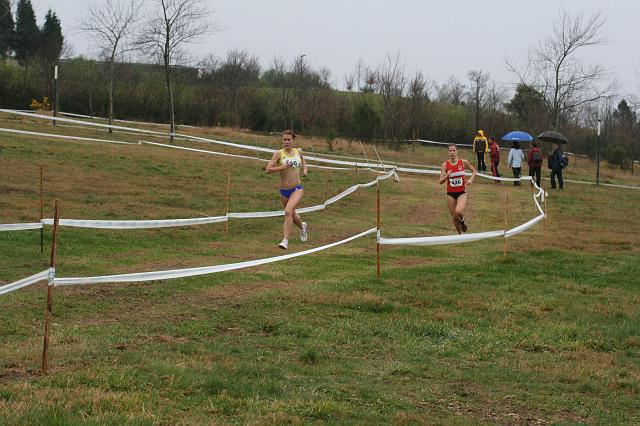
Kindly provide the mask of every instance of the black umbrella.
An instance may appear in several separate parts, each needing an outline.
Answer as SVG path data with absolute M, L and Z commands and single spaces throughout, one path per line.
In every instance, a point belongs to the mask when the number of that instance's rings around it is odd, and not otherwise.
M 559 144 L 567 144 L 568 140 L 565 136 L 558 132 L 554 131 L 546 131 L 538 135 L 538 139 L 542 140 L 542 141 L 554 143 Z

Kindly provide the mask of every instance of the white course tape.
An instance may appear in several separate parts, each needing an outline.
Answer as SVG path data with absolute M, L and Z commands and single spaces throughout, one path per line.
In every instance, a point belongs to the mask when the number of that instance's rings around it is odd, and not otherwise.
M 538 192 L 532 196 L 536 207 L 541 214 L 523 224 L 508 230 L 493 231 L 469 234 L 428 237 L 390 238 L 385 238 L 381 237 L 379 231 L 377 236 L 379 244 L 388 245 L 439 245 L 470 242 L 490 238 L 502 237 L 509 238 L 525 231 L 529 229 L 545 218 L 545 214 L 538 201 L 538 197 L 543 201 L 547 193 L 541 188 L 529 177 L 534 187 Z
M 541 191 L 538 196 L 534 196 L 533 199 L 536 206 L 541 215 L 544 215 L 544 212 L 539 203 L 537 198 L 544 193 Z
M 61 135 L 57 134 L 34 132 L 30 131 L 18 130 L 14 129 L 0 128 L 0 132 L 5 132 L 19 134 L 37 136 L 63 139 L 84 141 L 97 142 L 130 145 L 134 145 L 134 143 L 129 142 L 108 140 L 92 138 L 73 136 Z
M 59 219 L 59 226 L 100 229 L 144 229 L 153 228 L 176 227 L 200 225 L 223 222 L 232 219 L 266 218 L 273 217 L 284 216 L 284 210 L 278 210 L 276 211 L 240 212 L 231 212 L 224 216 L 198 218 L 155 220 L 95 220 L 73 219 Z M 297 213 L 307 213 L 322 210 L 328 205 L 333 203 L 347 196 L 361 188 L 366 188 L 374 185 L 379 181 L 387 179 L 395 175 L 395 171 L 391 170 L 385 174 L 380 176 L 368 183 L 355 185 L 324 202 L 323 204 L 297 209 Z M 53 225 L 53 219 L 48 218 L 41 221 L 40 227 L 43 225 Z M 23 224 L 11 224 L 9 225 L 0 225 L 0 232 L 3 226 L 17 226 Z M 18 230 L 23 228 L 16 229 L 5 229 L 8 230 Z M 25 224 L 28 225 L 39 225 L 37 224 Z M 35 228 L 24 228 L 26 229 L 36 229 Z
M 186 219 L 152 220 L 90 220 L 68 219 L 59 219 L 59 226 L 100 229 L 142 229 L 153 228 L 176 227 L 200 225 L 223 222 L 227 221 L 227 216 L 219 216 L 215 217 L 194 218 Z M 43 219 L 41 224 L 53 226 L 53 219 Z
M 383 245 L 438 245 L 463 243 L 504 236 L 505 231 L 503 230 L 457 235 L 452 235 L 428 237 L 395 238 L 386 238 L 380 237 L 379 242 Z
M 1 112 L 9 113 L 50 120 L 55 120 L 102 127 L 124 130 L 133 130 L 142 133 L 160 135 L 167 135 L 164 133 L 141 129 L 134 129 L 127 127 L 109 125 L 62 118 L 43 115 L 23 113 L 18 111 L 5 109 L 0 109 Z M 242 149 L 264 152 L 273 153 L 274 149 L 242 144 L 223 141 L 176 133 L 175 136 L 195 141 L 222 145 Z M 333 160 L 315 156 L 305 156 L 306 159 L 330 164 L 366 168 L 370 168 L 371 164 L 367 163 L 338 160 Z M 395 165 L 389 164 L 380 164 L 376 166 L 385 169 L 395 169 L 400 172 L 430 174 L 438 174 L 438 170 L 426 170 L 411 168 L 396 167 Z M 530 180 L 529 176 L 523 177 L 519 179 L 509 178 L 501 178 L 490 176 L 483 174 L 478 174 L 482 177 L 494 180 L 514 181 L 515 180 Z M 443 141 L 438 144 L 446 144 Z M 465 147 L 465 144 L 460 145 Z
M 435 166 L 419 164 L 412 163 L 396 162 L 394 160 L 393 165 L 407 166 L 427 168 L 440 170 L 440 166 Z M 319 153 L 323 157 L 329 157 L 341 159 L 348 159 L 361 160 L 361 158 L 359 157 L 344 155 L 340 155 L 324 153 Z M 387 163 L 391 163 L 390 159 Z
M 336 202 L 341 199 L 345 197 L 358 190 L 358 186 L 356 185 L 355 185 L 336 195 L 325 201 L 324 205 L 329 205 Z
M 19 115 L 36 118 L 81 124 L 87 126 L 91 126 L 131 131 L 138 133 L 167 136 L 167 133 L 135 128 L 95 123 L 78 120 L 68 119 L 24 112 L 16 110 L 4 109 L 0 109 L 0 112 Z M 219 144 L 232 147 L 249 150 L 273 153 L 274 149 L 216 140 L 189 135 L 174 133 L 175 137 L 209 143 Z M 306 156 L 307 159 L 327 163 L 357 167 L 367 168 L 371 167 L 369 163 L 363 163 L 328 159 L 314 156 Z M 36 135 L 41 135 L 53 137 L 61 137 L 69 139 L 88 140 L 113 143 L 132 144 L 127 142 L 122 142 L 57 135 L 35 133 L 35 132 L 18 131 L 11 129 L 0 129 L 6 131 Z M 481 173 L 477 174 L 482 177 L 493 180 L 504 181 L 530 180 L 531 176 L 524 176 L 518 179 L 514 178 L 494 177 Z M 397 170 L 401 172 L 428 174 L 437 174 L 436 170 L 429 171 L 420 169 L 398 167 Z M 600 185 L 629 189 L 640 189 L 640 187 L 623 185 L 605 184 Z M 433 143 L 441 145 L 449 145 L 445 142 L 440 142 L 418 139 L 418 141 L 426 143 Z M 586 184 L 596 184 L 593 182 L 564 180 L 568 182 Z M 390 164 L 380 164 L 379 167 L 386 169 L 396 168 Z M 473 146 L 469 144 L 456 144 L 459 146 Z
M 251 156 L 242 155 L 225 153 L 200 149 L 183 147 L 152 142 L 145 141 L 141 141 L 142 144 L 152 145 L 157 146 L 175 149 L 208 154 L 213 155 L 232 157 L 239 158 L 255 160 L 265 162 L 269 162 L 269 160 L 265 159 L 258 158 Z M 307 167 L 324 169 L 335 170 L 351 170 L 350 168 L 338 167 L 318 166 L 320 165 L 307 164 Z
M 531 176 L 523 176 L 519 178 L 497 177 L 490 175 L 489 175 L 482 173 L 477 173 L 477 176 L 492 180 L 501 181 L 511 182 L 518 181 L 531 181 Z
M 60 278 L 56 277 L 54 281 L 55 286 L 75 285 L 105 283 L 110 282 L 134 282 L 153 281 L 188 277 L 209 274 L 257 266 L 307 255 L 341 245 L 368 235 L 375 234 L 377 229 L 373 228 L 343 240 L 300 252 L 284 255 L 256 260 L 213 266 L 171 270 L 113 275 L 104 276 L 88 277 Z
M 640 186 L 622 185 L 617 184 L 599 183 L 600 186 L 605 186 L 610 187 L 627 189 L 640 190 Z M 564 182 L 583 184 L 596 185 L 596 183 L 595 182 L 587 181 L 583 181 L 573 180 L 563 179 Z
M 0 295 L 6 294 L 33 284 L 38 283 L 36 282 L 47 280 L 51 278 L 52 268 L 51 268 L 31 276 L 12 283 L 0 286 Z
M 26 230 L 39 229 L 43 227 L 42 223 L 17 223 L 15 224 L 0 224 L 0 232 L 5 231 L 17 231 Z
M 59 114 L 74 117 L 90 119 L 108 121 L 108 118 L 105 117 L 91 116 L 79 114 L 64 112 L 59 112 Z M 114 122 L 119 122 L 126 123 L 147 125 L 160 126 L 164 126 L 168 127 L 170 124 L 147 122 L 134 121 L 118 119 L 113 119 Z M 193 126 L 181 124 L 176 126 L 178 127 L 197 128 L 196 126 Z
M 310 206 L 311 207 L 297 208 L 296 211 L 298 213 L 308 213 L 317 211 L 324 210 L 326 206 L 324 204 L 320 204 L 322 205 Z
M 138 133 L 142 133 L 160 135 L 166 136 L 167 133 L 129 127 L 110 125 L 90 122 L 79 120 L 58 117 L 54 117 L 46 115 L 27 113 L 9 109 L 0 109 L 0 112 L 25 116 L 35 118 L 78 124 L 94 127 L 109 128 L 128 131 L 132 131 Z
M 523 232 L 529 229 L 539 222 L 545 218 L 545 214 L 541 214 L 534 218 L 523 224 L 513 228 L 505 232 L 504 235 L 505 238 L 509 238 L 513 236 Z
M 441 142 L 426 140 L 421 139 L 417 139 L 418 142 L 431 144 L 444 145 L 448 145 L 451 143 L 445 142 Z M 454 145 L 458 146 L 469 147 L 473 147 L 473 144 L 461 144 L 457 143 Z
M 253 156 L 225 153 L 194 148 L 183 147 L 172 145 L 165 144 L 146 141 L 140 141 L 141 145 L 142 144 L 157 146 L 181 150 L 207 154 L 214 155 L 232 157 L 246 159 L 256 160 L 264 162 L 268 162 L 269 160 L 264 159 Z

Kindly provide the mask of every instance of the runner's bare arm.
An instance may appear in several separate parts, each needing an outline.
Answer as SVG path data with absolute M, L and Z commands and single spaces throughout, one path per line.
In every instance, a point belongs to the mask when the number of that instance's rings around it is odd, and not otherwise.
M 442 184 L 446 181 L 450 174 L 450 171 L 447 171 L 446 168 L 446 162 L 443 162 L 441 168 L 440 178 L 439 183 Z
M 467 180 L 467 184 L 471 185 L 476 176 L 477 171 L 475 167 L 468 161 L 465 159 L 461 160 L 463 161 L 464 166 L 472 171 L 472 177 Z
M 299 153 L 301 158 L 302 166 L 302 176 L 305 177 L 307 176 L 307 168 L 306 161 L 303 155 L 302 149 L 299 148 Z
M 285 162 L 283 165 L 279 166 L 276 165 L 278 161 L 280 153 L 277 150 L 273 155 L 266 167 L 265 169 L 268 174 L 279 172 L 285 170 L 289 168 L 289 164 Z

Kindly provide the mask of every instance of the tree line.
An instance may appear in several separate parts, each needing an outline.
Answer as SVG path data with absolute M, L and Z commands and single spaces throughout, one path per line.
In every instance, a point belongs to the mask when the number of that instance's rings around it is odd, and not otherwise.
M 325 67 L 314 69 L 304 54 L 289 60 L 276 56 L 264 69 L 259 58 L 246 49 L 232 49 L 227 54 L 186 61 L 184 47 L 211 31 L 211 13 L 200 0 L 151 0 L 153 13 L 141 14 L 141 0 L 106 0 L 89 3 L 77 27 L 92 37 L 101 52 L 94 58 L 66 53 L 60 22 L 50 9 L 41 28 L 37 26 L 30 0 L 19 0 L 14 21 L 9 0 L 0 0 L 0 96 L 4 107 L 27 108 L 33 99 L 52 98 L 52 65 L 60 61 L 60 109 L 90 115 L 185 124 L 230 126 L 260 131 L 278 131 L 289 127 L 300 133 L 324 137 L 331 150 L 336 139 L 371 141 L 381 139 L 399 149 L 406 140 L 424 139 L 468 143 L 479 127 L 496 137 L 516 128 L 535 134 L 548 129 L 559 129 L 570 138 L 572 152 L 595 155 L 595 123 L 599 118 L 603 125 L 601 156 L 620 167 L 633 167 L 632 159 L 638 158 L 638 103 L 631 97 L 621 98 L 616 92 L 616 81 L 602 81 L 607 71 L 599 65 L 589 66 L 582 63 L 576 53 L 600 42 L 599 34 L 604 22 L 600 14 L 573 16 L 561 11 L 552 35 L 540 42 L 522 65 L 506 61 L 519 83 L 510 91 L 492 81 L 490 74 L 480 69 L 468 71 L 465 82 L 453 77 L 440 84 L 425 77 L 421 71 L 408 72 L 400 54 L 388 55 L 382 63 L 373 66 L 359 60 L 351 73 L 338 79 Z

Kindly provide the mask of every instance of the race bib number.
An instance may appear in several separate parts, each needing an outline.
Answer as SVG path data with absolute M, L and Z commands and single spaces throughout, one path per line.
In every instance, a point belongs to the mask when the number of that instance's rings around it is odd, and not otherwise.
M 286 160 L 286 162 L 291 166 L 289 167 L 295 168 L 299 167 L 299 164 L 297 160 Z
M 454 178 L 449 178 L 449 183 L 450 187 L 454 188 L 457 187 L 461 187 L 463 184 L 463 177 L 456 177 Z

